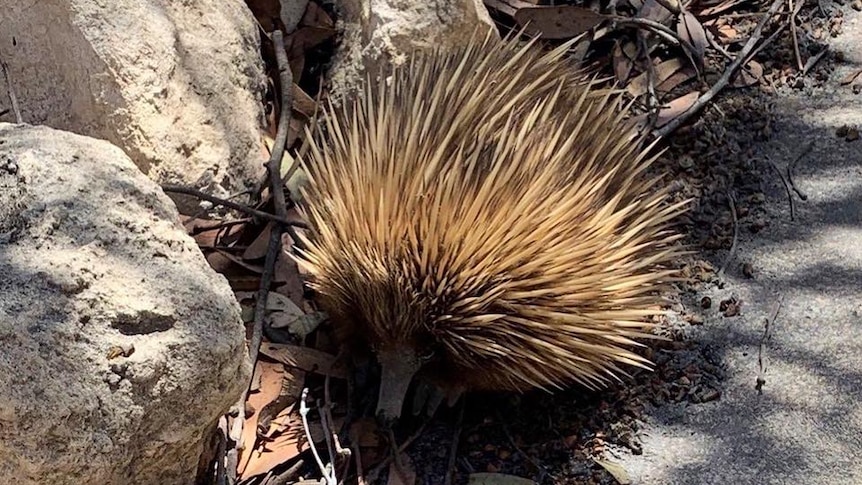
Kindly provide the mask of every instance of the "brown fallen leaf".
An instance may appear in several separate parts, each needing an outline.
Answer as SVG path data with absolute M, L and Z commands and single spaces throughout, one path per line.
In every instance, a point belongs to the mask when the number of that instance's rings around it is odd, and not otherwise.
M 696 70 L 691 66 L 685 66 L 657 85 L 656 90 L 658 94 L 663 95 L 668 93 L 681 84 L 695 77 L 696 75 Z
M 656 121 L 656 128 L 662 127 L 683 113 L 695 103 L 700 96 L 700 92 L 694 91 L 675 99 L 660 109 Z
M 683 11 L 678 18 L 677 27 L 677 33 L 681 39 L 686 41 L 693 49 L 694 62 L 696 63 L 696 67 L 701 68 L 704 63 L 704 58 L 708 43 L 705 30 L 698 19 L 691 13 L 687 11 Z
M 403 452 L 398 455 L 398 458 L 389 467 L 387 485 L 414 485 L 416 481 L 416 473 L 412 461 L 407 453 Z
M 637 53 L 637 46 L 632 42 L 624 42 L 616 41 L 612 54 L 614 72 L 615 76 L 621 85 L 625 85 L 631 74 Z
M 530 8 L 535 6 L 535 2 L 528 2 L 524 0 L 485 0 L 484 2 L 487 7 L 491 8 L 507 15 L 513 17 L 519 8 Z
M 677 57 L 657 64 L 654 69 L 656 78 L 654 81 L 657 85 L 663 82 L 683 67 L 683 61 Z M 634 78 L 633 78 L 627 87 L 628 92 L 634 97 L 638 97 L 647 93 L 650 73 L 649 71 L 645 71 Z
M 718 32 L 719 40 L 723 43 L 728 43 L 734 40 L 738 37 L 738 31 L 733 27 L 729 25 L 723 25 L 719 26 L 717 32 Z
M 292 107 L 293 111 L 299 113 L 308 118 L 312 117 L 316 109 L 316 102 L 298 85 L 295 82 L 292 86 L 292 96 L 293 102 Z
M 731 84 L 734 87 L 746 87 L 755 85 L 761 82 L 763 74 L 763 68 L 761 64 L 753 60 L 747 64 L 745 69 L 741 69 L 738 74 L 733 80 Z
M 709 7 L 699 11 L 698 14 L 700 18 L 712 17 L 718 14 L 734 8 L 739 5 L 749 2 L 751 0 L 726 0 L 715 5 Z M 704 4 L 705 6 L 708 4 Z
M 256 380 L 259 375 L 259 386 L 257 392 L 250 393 L 246 404 L 256 411 L 244 421 L 242 439 L 243 446 L 238 465 L 238 473 L 242 476 L 250 460 L 256 444 L 258 420 L 260 416 L 257 410 L 263 409 L 266 405 L 278 398 L 282 388 L 282 381 L 285 375 L 283 364 L 263 361 L 258 361 L 255 368 Z
M 595 27 L 605 20 L 605 16 L 586 8 L 572 5 L 563 5 L 550 7 L 540 6 L 533 6 L 518 9 L 513 16 L 516 22 L 530 35 L 537 35 L 545 39 L 569 39 L 584 33 Z
M 640 9 L 636 17 L 644 19 L 651 20 L 664 24 L 668 20 L 672 18 L 673 13 L 664 7 L 655 0 L 646 0 Z
M 326 375 L 334 378 L 347 379 L 347 367 L 341 362 L 336 360 L 336 356 L 312 348 L 286 344 L 278 344 L 266 342 L 261 344 L 260 352 L 265 355 L 286 365 L 314 373 Z

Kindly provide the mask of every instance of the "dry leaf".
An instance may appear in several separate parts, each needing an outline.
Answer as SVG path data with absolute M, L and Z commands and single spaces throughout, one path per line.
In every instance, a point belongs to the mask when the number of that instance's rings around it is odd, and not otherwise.
M 622 43 L 618 41 L 615 44 L 612 55 L 614 72 L 617 79 L 621 85 L 625 85 L 628 80 L 634 65 L 635 57 L 637 54 L 637 48 L 633 42 L 626 42 Z
M 516 22 L 530 35 L 537 35 L 545 39 L 566 39 L 575 37 L 590 30 L 605 20 L 604 16 L 589 9 L 577 6 L 564 5 L 550 7 L 532 6 L 517 10 L 513 16 Z
M 261 259 L 265 257 L 268 246 L 269 237 L 274 224 L 270 221 L 261 231 L 252 243 L 245 250 L 242 255 L 242 259 L 248 261 L 252 261 Z
M 304 337 L 311 331 L 305 332 L 302 330 L 307 327 L 307 323 L 297 327 L 295 331 L 291 329 L 295 322 L 305 315 L 301 308 L 292 300 L 286 296 L 277 292 L 270 292 L 268 295 L 266 309 L 270 312 L 269 316 L 271 328 L 285 328 L 293 334 Z
M 535 6 L 535 2 L 529 2 L 522 0 L 485 0 L 484 2 L 487 7 L 492 8 L 511 17 L 514 16 L 518 9 L 523 8 L 531 8 Z
M 674 58 L 660 63 L 654 68 L 656 78 L 654 81 L 657 85 L 662 83 L 682 68 L 683 62 L 678 58 Z M 650 72 L 646 71 L 632 79 L 627 87 L 628 93 L 635 97 L 638 97 L 647 94 Z
M 697 91 L 694 91 L 675 99 L 660 109 L 656 121 L 656 128 L 663 126 L 671 121 L 684 112 L 696 102 L 700 95 Z
M 537 485 L 534 481 L 525 478 L 499 473 L 473 473 L 468 476 L 467 485 Z
M 387 485 L 414 485 L 416 481 L 416 473 L 412 461 L 407 453 L 403 452 L 398 455 L 398 459 L 393 462 L 389 467 Z
M 694 50 L 693 54 L 694 60 L 698 67 L 703 66 L 705 53 L 708 45 L 705 29 L 694 15 L 687 11 L 683 11 L 679 17 L 677 25 L 677 32 L 680 38 L 690 44 Z
M 306 10 L 300 23 L 303 25 L 333 29 L 335 28 L 335 23 L 329 15 L 315 2 L 309 2 Z
M 311 348 L 287 344 L 278 344 L 266 342 L 261 344 L 260 352 L 265 355 L 286 365 L 314 373 L 326 375 L 334 378 L 347 379 L 347 370 L 344 364 L 336 360 L 334 355 Z
M 723 25 L 718 28 L 718 33 L 720 40 L 724 43 L 728 43 L 736 39 L 738 35 L 738 31 L 734 28 L 728 25 Z
M 258 392 L 252 392 L 247 399 L 247 403 L 255 410 L 263 409 L 266 405 L 278 398 L 282 388 L 282 381 L 285 376 L 283 364 L 263 361 L 258 361 L 255 370 L 260 382 Z M 257 429 L 259 414 L 257 411 L 245 420 L 242 438 L 244 448 L 241 452 L 237 471 L 242 475 L 250 460 L 256 444 Z
M 732 9 L 737 6 L 744 3 L 751 1 L 749 0 L 726 0 L 714 6 L 704 9 L 699 12 L 699 15 L 701 18 L 712 17 L 722 12 Z
M 637 18 L 652 20 L 663 24 L 674 15 L 669 10 L 662 6 L 655 0 L 646 0 L 637 15 Z
M 312 98 L 298 85 L 295 82 L 292 86 L 292 101 L 293 99 L 292 107 L 293 111 L 297 112 L 308 118 L 312 117 L 316 109 L 316 104 L 313 98 Z
M 626 470 L 619 464 L 604 460 L 594 459 L 592 460 L 601 466 L 610 473 L 619 485 L 629 485 L 632 483 Z
M 735 87 L 746 87 L 758 84 L 761 80 L 763 75 L 763 68 L 761 64 L 752 60 L 747 64 L 745 69 L 741 69 L 738 74 L 732 81 L 731 85 Z
M 696 75 L 696 70 L 690 66 L 686 66 L 673 74 L 656 86 L 657 93 L 661 95 L 666 94 L 681 84 L 695 77 Z

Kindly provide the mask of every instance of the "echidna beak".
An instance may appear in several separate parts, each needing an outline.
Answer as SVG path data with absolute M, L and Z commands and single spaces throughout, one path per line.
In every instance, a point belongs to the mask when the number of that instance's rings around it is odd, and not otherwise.
M 406 395 L 414 376 L 420 368 L 422 361 L 414 350 L 406 346 L 382 350 L 377 353 L 378 361 L 382 369 L 378 401 L 376 415 L 384 422 L 391 422 L 400 417 Z

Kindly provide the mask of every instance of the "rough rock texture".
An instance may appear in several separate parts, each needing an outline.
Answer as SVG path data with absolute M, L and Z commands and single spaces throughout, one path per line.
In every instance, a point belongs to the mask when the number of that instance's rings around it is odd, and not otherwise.
M 242 0 L 181 2 L 163 0 L 94 2 L 90 0 L 0 1 L 0 57 L 8 63 L 13 86 L 20 103 L 24 122 L 52 127 L 107 140 L 122 148 L 141 170 L 154 180 L 208 187 L 222 194 L 243 188 L 262 173 L 260 127 L 263 117 L 260 100 L 265 85 L 256 23 Z M 6 85 L 0 77 L 1 106 L 6 105 Z M 0 121 L 15 121 L 9 112 Z
M 422 2 L 406 2 L 402 0 L 348 0 L 340 2 L 339 29 L 344 34 L 331 71 L 332 94 L 337 97 L 354 89 L 364 78 L 366 71 L 375 72 L 381 62 L 404 63 L 411 51 L 432 46 L 455 45 L 465 42 L 478 29 L 482 33 L 494 25 L 482 0 L 434 0 Z
M 142 175 L 121 151 L 108 143 L 44 127 L 0 123 L 0 482 L 20 484 L 190 484 L 193 480 L 204 434 L 224 411 L 238 398 L 249 374 L 240 310 L 225 279 L 211 270 L 194 242 L 178 227 L 176 208 L 155 184 Z

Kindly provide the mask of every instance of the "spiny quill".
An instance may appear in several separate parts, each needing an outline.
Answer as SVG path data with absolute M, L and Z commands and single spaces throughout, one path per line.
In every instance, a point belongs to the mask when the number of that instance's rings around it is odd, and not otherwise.
M 500 41 L 488 35 L 459 48 L 415 54 L 408 63 L 367 84 L 364 91 L 338 108 L 328 107 L 323 125 L 309 135 L 313 147 L 304 165 L 310 180 L 304 191 L 305 208 L 313 229 L 299 258 L 345 343 L 373 348 L 383 369 L 378 411 L 389 419 L 399 416 L 409 384 L 417 375 L 450 391 L 488 389 L 517 390 L 558 388 L 574 383 L 597 389 L 623 373 L 622 365 L 648 367 L 649 362 L 632 351 L 636 339 L 651 336 L 651 325 L 646 320 L 662 302 L 659 293 L 675 275 L 670 263 L 681 254 L 668 223 L 685 208 L 683 203 L 666 204 L 666 192 L 644 174 L 654 159 L 626 115 L 620 92 L 599 88 L 597 81 L 565 60 L 568 43 L 550 52 L 512 40 Z

